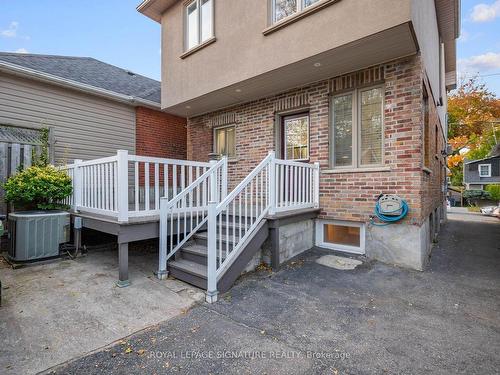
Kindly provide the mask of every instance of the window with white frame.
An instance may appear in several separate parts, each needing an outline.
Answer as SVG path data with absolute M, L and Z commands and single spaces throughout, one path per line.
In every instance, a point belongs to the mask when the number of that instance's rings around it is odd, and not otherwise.
M 348 167 L 362 167 L 379 166 L 383 164 L 383 146 L 384 124 L 383 118 L 384 86 L 360 89 L 334 96 L 331 105 L 331 135 L 333 139 L 330 143 L 332 147 L 331 151 L 332 165 L 337 168 Z
M 316 245 L 322 247 L 342 251 L 360 254 L 365 254 L 365 227 L 364 223 L 358 223 L 354 222 L 333 220 L 334 221 L 322 220 L 318 220 L 316 224 Z
M 193 0 L 185 5 L 185 28 L 186 50 L 189 50 L 201 44 L 210 39 L 214 36 L 214 0 Z
M 273 22 L 277 22 L 285 18 L 301 11 L 321 0 L 272 0 Z
M 479 177 L 491 177 L 491 164 L 480 164 L 478 165 Z
M 229 156 L 227 157 L 234 158 L 236 155 L 236 151 L 235 126 L 233 125 L 231 126 L 220 127 L 214 129 L 214 152 L 220 155 Z

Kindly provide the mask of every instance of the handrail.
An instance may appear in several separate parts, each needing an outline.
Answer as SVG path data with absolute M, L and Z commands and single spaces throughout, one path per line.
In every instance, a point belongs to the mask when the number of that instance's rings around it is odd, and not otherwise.
M 209 202 L 208 215 L 208 229 L 207 270 L 207 292 L 206 299 L 209 303 L 217 301 L 217 281 L 242 251 L 247 240 L 253 236 L 262 219 L 267 215 L 270 205 L 270 174 L 274 159 L 274 152 L 270 152 L 236 188 L 219 204 L 213 201 Z M 229 215 L 233 215 L 230 221 Z
M 158 278 L 163 279 L 167 274 L 167 261 L 207 222 L 208 202 L 212 197 L 219 197 L 223 189 L 217 182 L 223 174 L 223 170 L 227 167 L 227 156 L 216 162 L 214 161 L 210 163 L 211 167 L 187 187 L 169 201 L 167 197 L 160 198 L 160 244 Z M 227 183 L 227 181 L 223 181 L 222 184 Z
M 207 162 L 203 162 L 187 160 L 181 160 L 166 158 L 153 157 L 136 155 L 129 155 L 128 158 L 129 161 L 146 162 L 151 163 L 170 164 L 174 164 L 188 166 L 192 166 L 209 167 L 212 165 Z
M 225 199 L 217 205 L 217 213 L 220 213 L 224 206 L 228 204 L 245 188 L 248 184 L 262 169 L 271 160 L 274 158 L 274 154 L 269 153 L 267 157 L 263 159 L 260 164 L 256 166 L 252 172 L 248 175 L 235 187 L 231 193 L 229 193 Z
M 204 180 L 214 172 L 214 170 L 218 169 L 223 166 L 227 159 L 223 158 L 215 164 L 211 166 L 209 170 L 202 174 L 199 178 L 194 181 L 180 193 L 170 200 L 166 197 L 161 197 L 161 200 L 167 200 L 167 207 L 173 207 L 174 204 L 185 198 L 186 195 L 194 190 L 198 185 L 199 187 L 200 182 Z
M 315 169 L 316 167 L 316 165 L 303 162 L 296 161 L 290 160 L 277 159 L 275 160 L 276 164 L 293 166 L 305 168 Z

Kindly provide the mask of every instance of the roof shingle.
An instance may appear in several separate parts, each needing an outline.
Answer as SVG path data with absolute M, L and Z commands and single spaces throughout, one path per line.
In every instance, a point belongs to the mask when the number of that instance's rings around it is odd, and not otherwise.
M 11 64 L 41 72 L 65 79 L 103 89 L 117 93 L 158 103 L 161 103 L 161 86 L 160 82 L 155 80 L 106 63 L 89 57 L 79 57 L 31 54 L 0 52 L 0 60 Z

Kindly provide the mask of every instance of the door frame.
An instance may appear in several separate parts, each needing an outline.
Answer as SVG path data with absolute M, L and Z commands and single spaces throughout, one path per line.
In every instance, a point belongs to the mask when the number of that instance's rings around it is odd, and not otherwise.
M 308 159 L 288 159 L 301 162 L 306 162 L 310 160 L 310 153 L 311 149 L 310 146 L 311 142 L 310 137 L 311 116 L 310 113 L 309 108 L 302 108 L 300 109 L 296 109 L 288 112 L 284 112 L 277 114 L 276 123 L 275 135 L 276 153 L 277 157 L 285 159 L 285 121 L 289 119 L 305 117 L 307 116 L 308 120 L 308 125 L 307 129 L 308 141 L 307 147 L 308 147 Z

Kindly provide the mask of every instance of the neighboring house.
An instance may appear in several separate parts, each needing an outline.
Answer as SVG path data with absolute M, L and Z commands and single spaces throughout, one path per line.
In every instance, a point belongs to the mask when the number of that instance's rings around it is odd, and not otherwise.
M 463 182 L 467 190 L 484 190 L 487 185 L 496 184 L 500 184 L 500 144 L 494 148 L 489 157 L 478 160 L 464 160 Z
M 446 165 L 445 161 L 447 92 L 456 87 L 456 40 L 459 35 L 459 0 L 261 0 L 257 1 L 215 0 L 145 0 L 137 9 L 162 25 L 162 109 L 166 112 L 187 118 L 187 159 L 205 161 L 212 152 L 229 156 L 229 184 L 234 187 L 273 149 L 281 159 L 320 162 L 320 215 L 316 223 L 316 244 L 328 248 L 364 254 L 371 258 L 422 270 L 428 261 L 431 245 L 444 215 Z M 409 215 L 397 225 L 375 226 L 370 223 L 377 197 L 383 193 L 397 194 L 409 203 Z
M 168 114 L 160 111 L 160 82 L 100 61 L 92 58 L 9 53 L 0 52 L 0 125 L 6 132 L 10 129 L 33 133 L 33 129 L 52 128 L 54 147 L 54 158 L 57 163 L 79 159 L 87 160 L 114 155 L 118 149 L 128 150 L 133 154 L 186 159 L 186 122 L 184 118 Z

